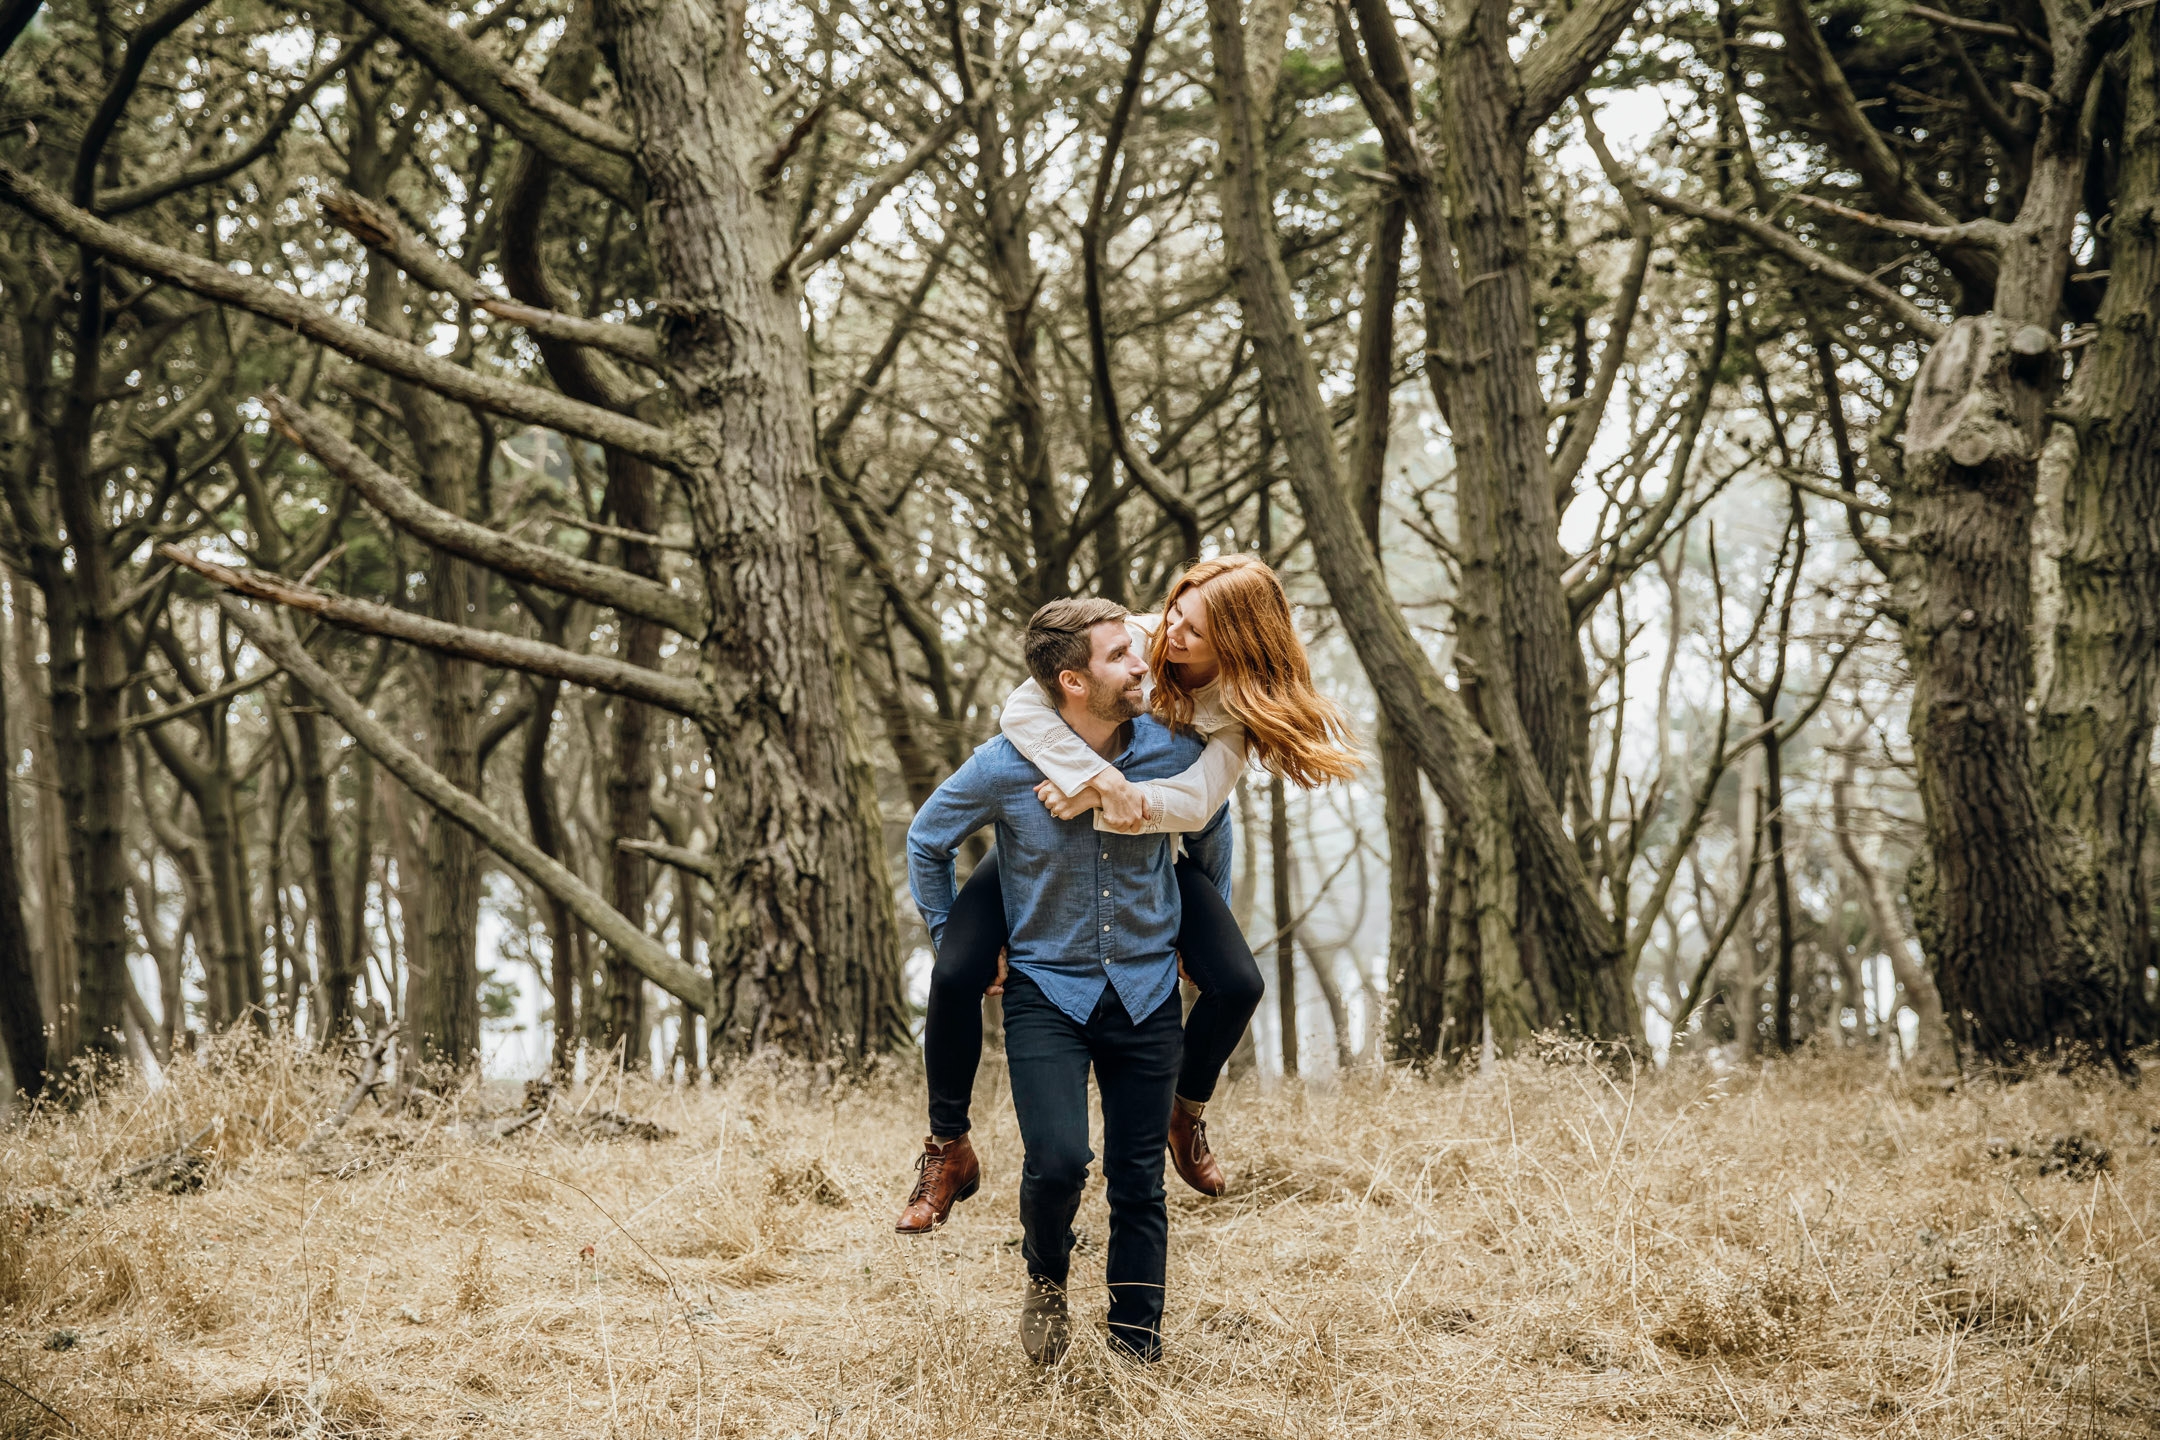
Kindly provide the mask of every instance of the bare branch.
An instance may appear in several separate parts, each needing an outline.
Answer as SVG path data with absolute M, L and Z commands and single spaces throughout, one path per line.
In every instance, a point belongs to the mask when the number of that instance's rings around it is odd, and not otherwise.
M 1946 327 L 1896 290 L 1864 272 L 1832 258 L 1785 230 L 1729 209 L 1646 188 L 1643 195 L 1656 208 L 1727 226 L 1752 239 L 1766 250 L 1803 269 L 1840 283 L 1876 301 L 1916 334 L 1931 341 L 1940 338 Z
M 1522 98 L 1515 125 L 1519 134 L 1527 136 L 1543 125 L 1566 99 L 1585 83 L 1617 42 L 1640 6 L 1640 0 L 1590 0 L 1574 9 L 1523 57 L 1517 68 L 1522 87 Z M 1487 44 L 1504 44 L 1500 37 L 1488 37 Z
M 130 268 L 286 325 L 364 364 L 479 409 L 613 445 L 668 469 L 680 464 L 675 439 L 669 432 L 596 406 L 578 402 L 539 387 L 475 373 L 418 346 L 335 318 L 314 302 L 206 260 L 154 242 L 98 219 L 12 166 L 0 162 L 0 196 L 9 199 L 69 239 Z
M 963 116 L 956 108 L 926 134 L 899 161 L 886 168 L 843 217 L 812 243 L 807 235 L 799 239 L 799 258 L 792 257 L 774 273 L 774 288 L 783 288 L 791 276 L 800 278 L 832 258 L 856 236 L 889 194 L 911 176 L 954 135 Z
M 615 843 L 618 849 L 639 854 L 689 872 L 718 885 L 724 877 L 716 856 L 666 843 L 619 837 Z
M 281 673 L 281 668 L 273 665 L 257 674 L 234 681 L 182 703 L 148 713 L 128 716 L 122 723 L 123 734 L 154 728 L 206 709 L 259 687 Z
M 461 94 L 519 138 L 618 203 L 635 210 L 640 186 L 630 157 L 636 152 L 631 137 L 544 92 L 534 81 L 501 64 L 444 21 L 424 0 L 354 0 L 354 8 L 366 15 Z
M 1920 241 L 1934 247 L 1967 246 L 1998 250 L 2009 242 L 2010 226 L 1986 218 L 1955 224 L 1926 224 L 1887 218 L 1795 190 L 1786 197 L 1805 206 L 1893 234 Z
M 333 594 L 257 571 L 236 571 L 167 544 L 157 551 L 227 590 L 308 613 L 343 628 L 394 639 L 485 664 L 541 675 L 638 700 L 697 721 L 711 718 L 715 708 L 712 695 L 699 683 L 605 657 L 587 655 L 540 641 L 440 621 L 373 602 Z
M 568 910 L 649 979 L 694 1007 L 710 1004 L 710 982 L 660 944 L 566 867 L 543 853 L 477 797 L 456 786 L 407 748 L 300 645 L 278 620 L 250 610 L 234 596 L 221 596 L 218 603 L 267 658 L 289 671 L 366 750 L 411 791 L 451 821 L 461 825 Z
M 1808 494 L 1836 502 L 1852 510 L 1886 518 L 1894 515 L 1893 507 L 1863 499 L 1797 470 L 1778 466 L 1777 472 L 1781 479 L 1794 488 Z
M 274 394 L 266 397 L 274 425 L 362 495 L 396 525 L 428 543 L 514 579 L 524 580 L 669 626 L 685 635 L 702 636 L 708 627 L 697 606 L 658 582 L 495 531 L 432 505 L 413 488 L 379 466 L 316 415 Z
M 2019 26 L 1964 18 L 1919 4 L 1908 4 L 1906 8 L 1908 13 L 1927 19 L 1941 27 L 1994 37 L 2023 40 L 2036 44 L 2042 51 L 2049 48 L 2044 40 Z
M 322 195 L 320 206 L 335 223 L 430 289 L 446 293 L 545 337 L 602 349 L 643 366 L 658 368 L 662 363 L 658 338 L 646 330 L 533 307 L 490 292 L 474 277 L 413 235 L 387 207 L 346 190 L 333 190 Z
M 246 168 L 271 150 L 321 87 L 373 42 L 372 33 L 325 62 L 293 89 L 250 144 L 223 158 L 186 169 L 166 178 L 98 195 L 92 208 L 102 216 L 121 215 L 201 185 L 214 183 Z
M 1565 495 L 1585 463 L 1599 431 L 1626 352 L 1646 276 L 1654 235 L 1650 208 L 1643 200 L 1640 187 L 1614 160 L 1586 97 L 1577 103 L 1587 139 L 1608 178 L 1621 195 L 1629 220 L 1633 243 L 1597 373 L 1581 411 L 1566 432 L 1566 438 L 1553 462 L 1553 482 L 1556 492 Z

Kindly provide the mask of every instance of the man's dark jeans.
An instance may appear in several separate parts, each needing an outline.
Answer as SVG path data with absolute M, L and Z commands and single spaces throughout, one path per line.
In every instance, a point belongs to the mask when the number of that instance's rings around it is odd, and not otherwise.
M 1176 988 L 1155 1012 L 1135 1025 L 1109 986 L 1086 1025 L 1075 1023 L 1023 975 L 1009 977 L 1004 996 L 1005 1040 L 1012 1094 L 1026 1153 L 1019 1195 L 1024 1260 L 1030 1276 L 1065 1286 L 1072 1244 L 1071 1223 L 1083 1194 L 1090 1160 L 1086 1078 L 1094 1066 L 1104 1119 L 1103 1167 L 1110 1213 L 1107 1271 L 1111 1343 L 1139 1359 L 1160 1357 L 1168 1226 L 1163 1180 L 1167 1135 L 1182 1051 L 1181 1009 Z

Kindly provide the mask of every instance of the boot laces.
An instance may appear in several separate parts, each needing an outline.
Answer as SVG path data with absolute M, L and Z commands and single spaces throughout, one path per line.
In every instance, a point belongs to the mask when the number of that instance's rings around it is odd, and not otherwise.
M 1192 1154 L 1195 1160 L 1206 1158 L 1210 1153 L 1206 1135 L 1206 1121 L 1195 1116 L 1192 1120 Z
M 938 1181 L 947 1162 L 945 1151 L 927 1148 L 914 1163 L 921 1175 L 910 1196 L 910 1202 L 927 1198 L 932 1192 Z

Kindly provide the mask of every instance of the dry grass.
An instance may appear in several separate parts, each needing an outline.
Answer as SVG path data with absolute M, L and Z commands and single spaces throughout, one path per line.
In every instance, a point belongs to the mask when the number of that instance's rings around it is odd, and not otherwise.
M 489 1121 L 522 1108 L 506 1090 L 395 1118 L 364 1109 L 344 1134 L 306 1154 L 298 1146 L 337 1099 L 337 1078 L 271 1055 L 227 1051 L 151 1093 L 131 1092 L 0 1134 L 0 1374 L 53 1409 L 0 1387 L 0 1440 L 79 1436 L 646 1436 L 1329 1435 L 2148 1435 L 2160 1433 L 2160 1133 L 2151 1096 L 2097 1076 L 1930 1088 L 1833 1056 L 1723 1080 L 1694 1067 L 1632 1080 L 1578 1064 L 1519 1061 L 1463 1083 L 1368 1075 L 1334 1089 L 1233 1092 L 1210 1116 L 1234 1182 L 1221 1201 L 1174 1193 L 1168 1361 L 1145 1371 L 1111 1358 L 1100 1342 L 1100 1184 L 1083 1212 L 1075 1352 L 1053 1373 L 1028 1366 L 1013 1335 L 1021 1277 L 1013 1196 L 1020 1151 L 1002 1094 L 984 1085 L 985 1189 L 934 1239 L 903 1243 L 889 1233 L 921 1126 L 911 1083 L 815 1090 L 800 1076 L 760 1072 L 687 1094 L 629 1082 L 561 1096 L 549 1121 L 498 1141 Z M 205 1130 L 199 1188 L 171 1194 L 109 1178 Z M 671 1138 L 605 1140 L 570 1117 L 608 1109 L 661 1122 Z

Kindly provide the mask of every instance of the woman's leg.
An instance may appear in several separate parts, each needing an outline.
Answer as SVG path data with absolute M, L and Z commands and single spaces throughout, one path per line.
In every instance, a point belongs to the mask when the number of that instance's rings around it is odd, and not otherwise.
M 940 1142 L 968 1133 L 971 1095 L 982 1047 L 982 1001 L 985 990 L 995 982 L 998 958 L 1008 939 L 995 849 L 980 862 L 960 890 L 948 916 L 931 975 L 923 1042 L 928 1089 L 930 1135 Z
M 1176 1095 L 1182 1100 L 1198 1104 L 1210 1099 L 1221 1071 L 1238 1044 L 1263 995 L 1264 983 L 1251 951 L 1223 897 L 1203 870 L 1187 858 L 1175 865 L 1182 905 L 1182 923 L 1176 942 L 1186 972 L 1201 993 L 1185 1022 L 1184 1056 Z

